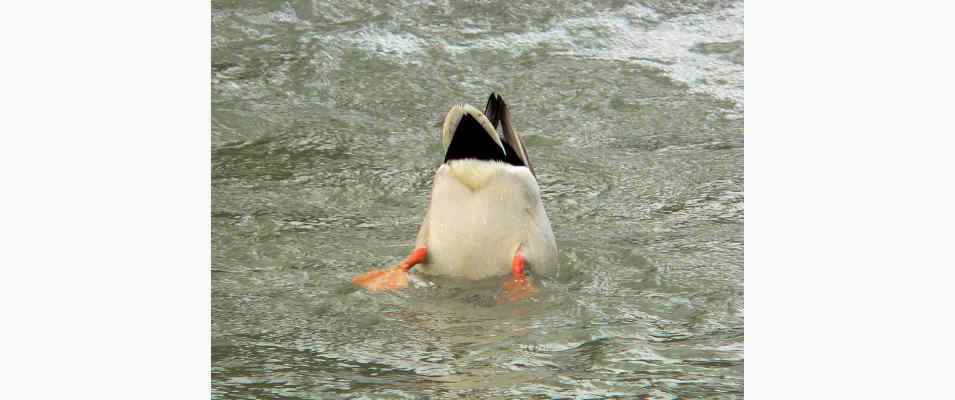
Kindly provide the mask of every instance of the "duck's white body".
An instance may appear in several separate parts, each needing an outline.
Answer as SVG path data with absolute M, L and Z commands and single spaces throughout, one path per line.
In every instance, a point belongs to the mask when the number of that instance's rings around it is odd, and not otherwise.
M 417 272 L 473 279 L 510 274 L 514 255 L 521 251 L 530 269 L 536 274 L 549 275 L 557 271 L 557 249 L 550 223 L 542 203 L 540 191 L 535 177 L 527 167 L 512 165 L 498 161 L 464 159 L 451 161 L 440 166 L 436 173 L 429 208 L 419 232 L 416 247 L 427 247 L 428 259 L 416 268 Z
M 526 268 L 539 275 L 554 275 L 558 268 L 557 248 L 549 220 L 543 206 L 540 190 L 522 141 L 512 126 L 508 109 L 502 98 L 492 93 L 483 113 L 468 105 L 454 106 L 444 120 L 443 140 L 446 150 L 444 163 L 436 171 L 428 210 L 419 231 L 415 248 L 409 256 L 393 269 L 373 271 L 355 277 L 351 282 L 374 291 L 407 288 L 409 271 L 469 279 L 479 279 L 510 274 L 513 278 L 505 282 L 501 300 L 516 301 L 532 294 L 536 290 L 525 277 Z

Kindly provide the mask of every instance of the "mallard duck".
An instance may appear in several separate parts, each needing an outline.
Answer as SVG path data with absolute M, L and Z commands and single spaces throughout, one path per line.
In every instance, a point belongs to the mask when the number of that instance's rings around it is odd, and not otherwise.
M 538 275 L 551 275 L 556 272 L 558 261 L 556 244 L 549 220 L 544 208 L 538 183 L 523 142 L 513 127 L 508 107 L 501 96 L 492 93 L 483 112 L 469 105 L 457 105 L 451 108 L 444 121 L 442 139 L 446 150 L 444 161 L 436 171 L 429 206 L 417 236 L 415 248 L 407 258 L 391 269 L 368 272 L 354 278 L 353 283 L 373 291 L 401 289 L 408 286 L 410 270 L 419 273 L 477 280 L 497 276 L 507 276 L 500 299 L 515 302 L 537 291 L 527 278 L 527 269 Z

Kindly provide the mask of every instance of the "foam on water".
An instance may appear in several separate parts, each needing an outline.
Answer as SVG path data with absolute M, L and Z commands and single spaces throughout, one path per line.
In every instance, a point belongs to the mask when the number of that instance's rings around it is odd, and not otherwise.
M 375 51 L 381 54 L 395 58 L 399 61 L 408 62 L 414 60 L 409 60 L 409 56 L 418 55 L 424 52 L 424 47 L 427 45 L 425 41 L 410 33 L 402 33 L 398 34 L 378 29 L 372 29 L 359 32 L 355 35 L 344 36 L 343 39 L 353 43 L 357 47 L 371 51 Z
M 547 30 L 505 34 L 464 44 L 446 46 L 450 52 L 460 54 L 477 49 L 493 49 L 509 51 L 518 54 L 534 48 L 546 47 L 557 53 L 578 57 L 631 62 L 660 70 L 669 78 L 687 85 L 691 92 L 702 93 L 733 102 L 737 113 L 743 112 L 743 7 L 741 2 L 710 14 L 693 14 L 666 19 L 652 9 L 642 6 L 630 6 L 593 17 L 570 18 L 557 22 Z M 740 55 L 737 57 L 726 57 L 727 53 Z
M 332 33 L 312 32 L 302 36 L 320 42 L 324 48 L 359 48 L 402 64 L 420 64 L 428 61 L 427 49 L 444 49 L 453 57 L 465 56 L 474 51 L 497 50 L 519 55 L 535 49 L 542 49 L 554 54 L 588 59 L 613 60 L 642 65 L 659 71 L 669 79 L 686 85 L 691 92 L 709 95 L 732 103 L 731 116 L 740 117 L 744 109 L 743 87 L 743 3 L 737 2 L 728 7 L 706 12 L 668 16 L 642 5 L 630 5 L 618 9 L 598 12 L 593 16 L 563 18 L 537 30 L 532 26 L 525 32 L 498 33 L 483 25 L 470 23 L 468 18 L 461 19 L 465 24 L 460 33 L 483 36 L 473 40 L 459 40 L 438 35 L 420 36 L 410 32 L 394 32 L 395 27 L 388 28 L 374 24 Z M 255 17 L 257 22 L 306 23 L 297 17 L 294 10 L 287 6 L 278 11 Z

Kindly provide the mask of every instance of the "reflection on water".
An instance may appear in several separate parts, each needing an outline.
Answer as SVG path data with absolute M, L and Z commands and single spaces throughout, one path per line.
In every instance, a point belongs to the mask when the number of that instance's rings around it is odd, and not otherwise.
M 213 398 L 484 398 L 743 397 L 743 69 L 742 4 L 686 1 L 635 4 L 614 1 L 580 4 L 576 2 L 459 4 L 443 2 L 213 2 L 213 339 Z M 350 287 L 352 275 L 399 261 L 410 250 L 427 202 L 433 172 L 442 159 L 439 124 L 450 106 L 461 101 L 480 106 L 492 90 L 507 97 L 535 167 L 561 252 L 560 276 L 540 283 L 542 290 L 531 302 L 497 306 L 495 282 L 419 281 L 414 289 L 374 295 Z

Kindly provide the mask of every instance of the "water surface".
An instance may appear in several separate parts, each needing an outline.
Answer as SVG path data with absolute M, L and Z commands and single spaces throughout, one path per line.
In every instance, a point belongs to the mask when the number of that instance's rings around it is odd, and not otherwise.
M 439 1 L 331 2 L 213 1 L 213 149 L 212 394 L 214 398 L 669 398 L 740 398 L 743 388 L 743 22 L 742 2 L 682 1 L 672 2 L 486 2 L 468 5 Z M 496 285 L 432 280 L 396 294 L 371 294 L 351 287 L 349 280 L 358 273 L 396 263 L 410 251 L 427 203 L 433 173 L 443 158 L 439 130 L 445 112 L 455 103 L 468 102 L 481 108 L 490 91 L 500 92 L 511 105 L 516 126 L 526 140 L 560 249 L 560 276 L 538 282 L 543 291 L 531 301 L 509 305 L 495 304 Z

